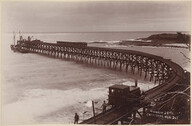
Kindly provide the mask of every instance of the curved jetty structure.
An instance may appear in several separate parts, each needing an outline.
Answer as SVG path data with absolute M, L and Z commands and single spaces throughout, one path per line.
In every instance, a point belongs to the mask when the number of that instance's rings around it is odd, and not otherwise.
M 137 104 L 129 105 L 128 107 L 122 106 L 114 107 L 108 110 L 104 113 L 99 114 L 89 119 L 82 122 L 82 124 L 115 124 L 119 121 L 121 121 L 126 118 L 130 117 L 131 114 L 135 115 L 135 114 L 139 109 L 143 108 L 143 115 L 140 116 L 145 116 L 145 111 L 148 105 L 161 94 L 175 88 L 178 84 L 183 82 L 184 78 L 184 70 L 177 64 L 168 59 L 165 59 L 162 57 L 142 52 L 136 51 L 117 49 L 108 48 L 92 47 L 87 46 L 87 43 L 81 42 L 67 42 L 59 41 L 56 43 L 49 43 L 43 42 L 39 40 L 19 40 L 16 45 L 12 45 L 11 48 L 16 51 L 23 53 L 34 53 L 56 58 L 73 60 L 82 63 L 91 64 L 99 66 L 133 73 L 134 74 L 138 74 L 148 80 L 153 81 L 159 85 L 143 93 L 140 100 Z

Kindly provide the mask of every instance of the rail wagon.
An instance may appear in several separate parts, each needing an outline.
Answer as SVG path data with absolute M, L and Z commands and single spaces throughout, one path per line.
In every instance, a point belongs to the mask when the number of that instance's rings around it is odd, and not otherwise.
M 109 93 L 108 98 L 109 100 L 109 104 L 115 106 L 126 105 L 139 103 L 140 101 L 141 93 L 140 88 L 135 86 L 119 85 L 112 85 L 114 86 L 110 86 L 109 89 Z
M 87 47 L 87 43 L 85 42 L 73 42 L 61 41 L 57 41 L 57 44 L 64 45 L 64 46 L 68 46 L 81 47 Z

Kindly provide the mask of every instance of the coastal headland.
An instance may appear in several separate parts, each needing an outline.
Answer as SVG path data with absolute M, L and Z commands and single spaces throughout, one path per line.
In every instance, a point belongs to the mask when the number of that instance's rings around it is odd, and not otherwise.
M 182 32 L 178 32 L 175 34 L 166 33 L 158 34 L 154 34 L 146 38 L 140 38 L 133 40 L 121 40 L 123 41 L 119 42 L 119 45 L 127 45 L 144 46 L 155 46 L 172 47 L 177 47 L 186 48 L 190 48 L 190 35 L 181 33 Z M 188 46 L 186 47 L 180 46 L 181 44 L 186 45 Z

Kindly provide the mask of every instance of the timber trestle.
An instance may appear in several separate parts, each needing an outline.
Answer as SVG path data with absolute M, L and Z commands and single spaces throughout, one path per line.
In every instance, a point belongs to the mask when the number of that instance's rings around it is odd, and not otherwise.
M 184 73 L 183 69 L 175 63 L 167 59 L 165 59 L 159 56 L 154 55 L 136 51 L 117 49 L 108 48 L 94 47 L 90 47 L 85 44 L 81 45 L 56 43 L 47 43 L 39 41 L 18 41 L 16 46 L 18 50 L 22 50 L 26 52 L 32 53 L 36 53 L 56 58 L 64 59 L 68 59 L 84 63 L 91 64 L 103 67 L 129 72 L 142 76 L 150 81 L 154 81 L 155 83 L 159 83 L 159 85 L 145 92 L 145 96 L 143 101 L 149 102 L 162 93 L 168 90 L 178 83 L 183 79 Z M 126 111 L 122 111 L 121 107 L 120 110 L 113 109 L 106 112 L 106 114 L 101 115 L 101 114 L 96 117 L 97 119 L 93 118 L 86 120 L 81 123 L 88 123 L 93 124 L 98 122 L 98 124 L 113 124 L 115 119 L 117 121 L 122 119 L 129 114 L 137 111 L 133 109 L 131 109 Z M 144 108 L 145 104 L 141 104 L 137 106 L 137 110 L 140 108 Z M 106 121 L 102 121 L 105 117 Z

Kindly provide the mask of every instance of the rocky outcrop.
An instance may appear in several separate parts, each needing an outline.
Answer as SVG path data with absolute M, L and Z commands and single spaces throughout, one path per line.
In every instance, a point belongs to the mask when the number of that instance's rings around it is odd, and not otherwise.
M 177 32 L 177 34 L 166 34 L 168 33 L 156 34 L 152 35 L 146 38 L 141 38 L 141 40 L 151 40 L 152 43 L 166 44 L 167 43 L 183 43 L 185 44 L 190 43 L 190 35 L 182 34 L 181 32 Z

